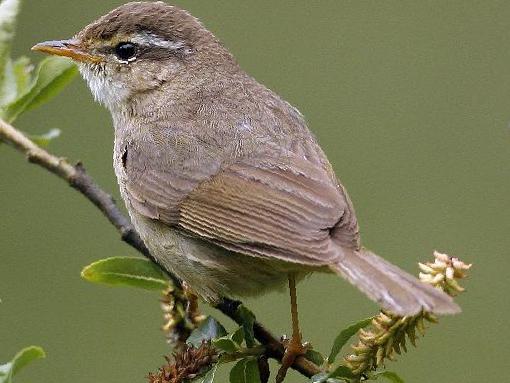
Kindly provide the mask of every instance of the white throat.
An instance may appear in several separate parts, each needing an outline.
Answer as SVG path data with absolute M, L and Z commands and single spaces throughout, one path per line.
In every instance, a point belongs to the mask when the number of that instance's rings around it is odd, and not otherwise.
M 80 64 L 79 69 L 80 73 L 87 83 L 96 101 L 107 107 L 111 111 L 118 110 L 120 106 L 125 104 L 131 93 L 129 89 L 122 82 L 112 81 L 112 77 L 105 73 L 100 72 L 99 70 L 84 64 Z

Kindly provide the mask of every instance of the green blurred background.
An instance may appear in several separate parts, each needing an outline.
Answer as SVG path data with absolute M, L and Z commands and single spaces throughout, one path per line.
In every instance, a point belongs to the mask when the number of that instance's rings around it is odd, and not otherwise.
M 415 274 L 417 261 L 428 259 L 435 248 L 475 263 L 471 279 L 465 282 L 469 292 L 458 299 L 464 310 L 462 315 L 445 318 L 419 342 L 419 347 L 388 366 L 410 382 L 476 382 L 503 381 L 508 373 L 510 301 L 508 297 L 510 182 L 510 2 L 504 1 L 253 1 L 181 1 L 177 3 L 199 17 L 230 48 L 247 71 L 303 111 L 354 201 L 365 245 Z M 114 289 L 85 283 L 79 276 L 81 267 L 99 258 L 135 254 L 91 204 L 59 180 L 39 168 L 26 163 L 20 154 L 4 145 L 0 147 L 0 361 L 6 361 L 23 346 L 35 343 L 44 347 L 49 357 L 23 372 L 16 382 L 143 382 L 147 373 L 159 366 L 168 350 L 159 329 L 162 320 L 158 304 L 158 295 L 132 289 Z M 102 187 L 118 196 L 111 164 L 112 132 L 109 114 L 94 102 L 82 81 L 76 81 L 48 106 L 21 117 L 16 126 L 30 132 L 43 132 L 56 127 L 63 129 L 63 136 L 51 145 L 51 150 L 72 160 L 81 160 Z M 375 313 L 378 308 L 347 284 L 333 276 L 315 275 L 300 285 L 299 295 L 303 334 L 318 350 L 329 351 L 332 337 L 349 322 Z M 15 54 L 42 59 L 28 50 L 40 40 L 69 37 L 88 23 L 121 2 L 108 0 L 72 1 L 25 1 L 18 27 Z M 272 294 L 247 303 L 276 334 L 289 333 L 288 297 L 283 294 Z M 302 382 L 306 379 L 293 373 L 287 382 Z

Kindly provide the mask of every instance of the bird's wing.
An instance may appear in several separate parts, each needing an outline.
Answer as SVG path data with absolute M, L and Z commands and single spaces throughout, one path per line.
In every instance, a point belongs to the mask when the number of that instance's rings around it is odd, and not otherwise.
M 332 179 L 330 170 L 318 164 L 308 161 L 301 156 L 250 158 L 239 159 L 225 166 L 208 168 L 205 174 L 188 172 L 186 176 L 175 174 L 168 167 L 151 165 L 136 171 L 136 181 L 127 182 L 127 192 L 134 208 L 143 215 L 160 221 L 232 251 L 254 256 L 275 258 L 298 263 L 313 265 L 327 265 L 339 254 L 334 249 L 331 240 L 332 231 L 339 238 L 345 237 L 346 244 L 356 246 L 358 239 L 357 222 L 349 200 L 343 189 Z M 139 160 L 130 163 L 141 164 Z

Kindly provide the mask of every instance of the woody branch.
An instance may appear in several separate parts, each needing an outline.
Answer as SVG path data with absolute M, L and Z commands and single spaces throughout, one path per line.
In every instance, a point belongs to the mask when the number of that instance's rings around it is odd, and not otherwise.
M 86 172 L 82 164 L 71 165 L 66 159 L 55 156 L 38 146 L 20 131 L 4 121 L 0 119 L 0 140 L 10 145 L 25 156 L 29 162 L 40 166 L 65 181 L 73 188 L 80 193 L 99 209 L 120 234 L 122 240 L 153 262 L 159 264 L 145 245 L 127 217 L 125 217 L 116 205 L 111 195 L 102 190 Z M 265 346 L 269 357 L 281 361 L 284 353 L 284 348 L 281 342 L 267 329 L 257 321 L 254 326 L 255 336 L 260 343 Z M 224 298 L 214 307 L 241 325 L 242 319 L 237 314 L 237 308 L 242 302 Z M 304 375 L 310 377 L 320 372 L 320 368 L 302 356 L 297 358 L 292 368 Z M 177 277 L 164 270 L 177 287 L 181 285 Z

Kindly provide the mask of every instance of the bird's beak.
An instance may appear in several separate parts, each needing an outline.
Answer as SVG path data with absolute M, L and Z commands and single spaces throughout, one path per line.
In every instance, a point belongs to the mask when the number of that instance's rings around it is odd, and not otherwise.
M 46 41 L 38 44 L 32 47 L 32 51 L 37 51 L 53 55 L 68 57 L 76 61 L 86 63 L 97 63 L 103 60 L 101 57 L 90 53 L 79 44 L 81 43 L 77 40 L 59 40 L 57 41 Z

